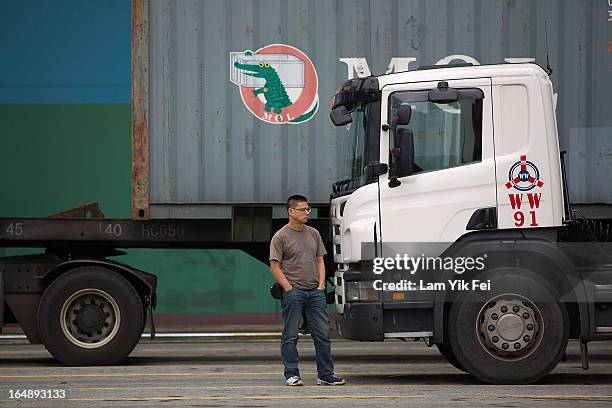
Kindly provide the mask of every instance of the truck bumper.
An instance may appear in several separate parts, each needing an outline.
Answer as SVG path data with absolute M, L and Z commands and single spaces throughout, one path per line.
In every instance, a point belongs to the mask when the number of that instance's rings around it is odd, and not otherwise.
M 339 334 L 344 338 L 352 340 L 367 341 L 384 341 L 382 303 L 349 303 L 344 305 L 344 313 L 337 313 L 336 320 Z
M 336 321 L 338 332 L 343 338 L 362 341 L 384 341 L 382 306 L 382 302 L 369 301 L 367 302 L 346 302 L 345 277 L 353 280 L 361 277 L 362 272 L 358 266 L 357 268 L 347 268 L 336 270 L 335 275 L 335 301 L 337 314 Z
M 337 314 L 336 319 L 338 332 L 343 338 L 361 341 L 382 341 L 386 338 L 413 338 L 432 337 L 434 330 L 434 292 L 413 291 L 397 300 L 393 299 L 393 293 L 380 291 L 372 295 L 370 286 L 376 277 L 366 268 L 360 268 L 361 264 L 335 271 L 335 299 Z M 355 286 L 347 287 L 358 282 L 365 285 L 367 294 L 364 298 L 355 298 Z

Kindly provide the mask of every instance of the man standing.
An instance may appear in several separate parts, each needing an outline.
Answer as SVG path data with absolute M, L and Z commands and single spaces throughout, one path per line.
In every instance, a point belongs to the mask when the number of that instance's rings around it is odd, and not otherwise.
M 309 329 L 314 341 L 316 356 L 318 385 L 344 385 L 345 380 L 335 375 L 331 353 L 330 329 L 326 306 L 325 286 L 326 278 L 323 257 L 326 253 L 320 234 L 316 229 L 305 225 L 309 219 L 311 210 L 305 196 L 293 195 L 287 201 L 287 207 L 289 222 L 273 236 L 270 246 L 270 263 L 273 276 L 282 287 L 284 292 L 281 301 L 284 327 L 281 339 L 281 355 L 284 366 L 284 373 L 287 386 L 299 386 L 304 385 L 298 370 L 299 358 L 297 349 L 299 321 L 304 311 Z

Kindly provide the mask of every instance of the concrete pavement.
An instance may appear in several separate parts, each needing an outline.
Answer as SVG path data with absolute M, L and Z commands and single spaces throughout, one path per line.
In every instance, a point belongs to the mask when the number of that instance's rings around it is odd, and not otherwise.
M 143 340 L 123 364 L 116 366 L 94 367 L 66 367 L 58 365 L 41 345 L 31 345 L 21 341 L 0 341 L 0 406 L 102 406 L 109 407 L 132 406 L 296 406 L 305 407 L 326 405 L 375 406 L 425 406 L 438 407 L 447 405 L 472 407 L 484 405 L 505 406 L 536 406 L 563 407 L 612 405 L 612 342 L 591 343 L 591 370 L 583 371 L 580 366 L 578 343 L 570 342 L 567 361 L 562 363 L 546 378 L 536 385 L 510 386 L 483 385 L 469 375 L 456 370 L 441 357 L 435 347 L 429 348 L 422 343 L 393 341 L 382 343 L 361 343 L 335 339 L 332 346 L 337 373 L 347 378 L 348 384 L 341 387 L 315 386 L 316 368 L 312 343 L 310 337 L 302 337 L 300 341 L 301 371 L 306 387 L 284 387 L 277 339 L 202 340 L 182 339 Z M 63 390 L 67 396 L 63 399 L 10 399 L 10 390 Z

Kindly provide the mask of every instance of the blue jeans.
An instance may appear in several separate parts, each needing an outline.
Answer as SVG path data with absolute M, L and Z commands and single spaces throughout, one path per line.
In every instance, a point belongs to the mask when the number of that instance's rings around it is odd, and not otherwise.
M 314 340 L 318 377 L 327 376 L 333 374 L 334 370 L 331 354 L 331 348 L 329 318 L 327 313 L 325 292 L 317 289 L 305 290 L 295 288 L 283 294 L 281 302 L 284 325 L 281 341 L 281 356 L 284 366 L 284 374 L 286 379 L 300 375 L 298 367 L 299 359 L 297 347 L 299 322 L 303 311 L 306 315 L 308 328 Z

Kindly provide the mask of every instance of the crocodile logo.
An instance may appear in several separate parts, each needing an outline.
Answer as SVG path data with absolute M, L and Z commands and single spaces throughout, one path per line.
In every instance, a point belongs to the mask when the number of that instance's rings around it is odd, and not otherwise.
M 264 109 L 267 113 L 273 111 L 278 114 L 282 113 L 282 108 L 292 105 L 285 88 L 275 68 L 271 66 L 269 62 L 260 62 L 256 64 L 243 64 L 236 61 L 233 66 L 241 70 L 247 71 L 246 75 L 264 79 L 265 83 L 263 87 L 257 88 L 252 93 L 256 96 L 262 93 L 266 101 Z M 252 56 L 252 52 L 246 52 L 245 56 Z
M 315 68 L 309 57 L 297 48 L 283 44 L 271 44 L 254 51 L 230 52 L 230 81 L 239 87 L 242 100 L 249 111 L 262 121 L 273 124 L 298 124 L 306 122 L 314 116 L 318 108 L 318 79 Z

